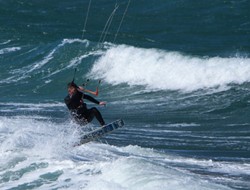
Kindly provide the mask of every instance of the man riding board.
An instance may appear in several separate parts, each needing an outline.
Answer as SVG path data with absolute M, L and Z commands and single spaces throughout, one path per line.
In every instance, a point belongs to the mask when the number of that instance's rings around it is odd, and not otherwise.
M 86 103 L 84 103 L 84 99 L 86 99 L 96 104 L 101 105 L 106 105 L 106 102 L 100 102 L 94 98 L 88 95 L 83 93 L 84 91 L 87 92 L 92 92 L 80 86 L 77 86 L 73 81 L 69 83 L 68 84 L 68 94 L 65 98 L 64 100 L 71 114 L 75 120 L 75 121 L 81 125 L 84 125 L 90 122 L 94 119 L 95 116 L 97 120 L 98 120 L 101 126 L 105 125 L 105 123 L 99 110 L 95 107 L 88 109 Z M 98 94 L 98 90 L 97 88 L 97 92 Z

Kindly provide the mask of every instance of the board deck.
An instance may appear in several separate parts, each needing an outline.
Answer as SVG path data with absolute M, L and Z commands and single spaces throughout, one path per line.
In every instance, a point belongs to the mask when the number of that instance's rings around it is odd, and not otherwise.
M 124 121 L 122 119 L 118 119 L 120 120 L 117 120 L 101 127 L 101 128 L 96 129 L 85 134 L 80 138 L 80 143 L 76 145 L 78 145 L 78 146 L 89 142 L 99 138 L 115 130 L 124 126 Z

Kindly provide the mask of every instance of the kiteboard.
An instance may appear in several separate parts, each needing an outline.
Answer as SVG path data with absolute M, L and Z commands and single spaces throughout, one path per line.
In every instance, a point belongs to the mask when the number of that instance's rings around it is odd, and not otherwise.
M 101 127 L 101 128 L 96 129 L 85 134 L 80 138 L 80 142 L 74 146 L 78 146 L 89 142 L 99 138 L 115 130 L 124 126 L 124 121 L 122 119 L 118 119 L 120 120 L 117 120 Z

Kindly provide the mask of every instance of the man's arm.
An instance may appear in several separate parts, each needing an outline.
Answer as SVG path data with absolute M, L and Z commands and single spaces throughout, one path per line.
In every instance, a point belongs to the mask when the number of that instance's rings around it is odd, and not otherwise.
M 78 90 L 83 91 L 81 92 L 86 92 L 96 96 L 98 96 L 99 93 L 98 88 L 99 87 L 97 87 L 95 92 L 84 88 L 82 86 L 78 86 Z
M 83 98 L 88 100 L 96 104 L 99 104 L 100 102 L 92 97 L 86 94 L 84 94 Z
M 92 97 L 88 95 L 84 94 L 83 98 L 88 100 L 99 105 L 104 105 L 107 103 L 104 102 L 100 102 Z

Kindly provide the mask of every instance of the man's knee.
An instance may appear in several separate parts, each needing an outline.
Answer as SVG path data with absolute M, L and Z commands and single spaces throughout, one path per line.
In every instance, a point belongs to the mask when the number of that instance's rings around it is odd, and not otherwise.
M 98 111 L 96 107 L 92 107 L 94 108 L 91 108 L 91 111 L 94 113 L 98 113 Z

